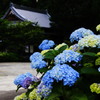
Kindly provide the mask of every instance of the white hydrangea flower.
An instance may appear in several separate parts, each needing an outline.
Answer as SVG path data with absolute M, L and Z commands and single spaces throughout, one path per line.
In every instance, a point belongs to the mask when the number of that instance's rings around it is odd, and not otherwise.
M 98 35 L 90 35 L 88 36 L 87 36 L 83 38 L 80 40 L 79 40 L 78 44 L 82 50 L 84 47 L 96 47 L 100 48 L 100 36 Z
M 99 73 L 100 71 L 100 66 L 98 69 Z

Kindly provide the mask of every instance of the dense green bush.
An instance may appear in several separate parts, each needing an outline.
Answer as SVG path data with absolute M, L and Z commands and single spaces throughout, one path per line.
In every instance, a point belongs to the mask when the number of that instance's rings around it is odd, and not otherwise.
M 0 19 L 0 40 L 2 40 L 2 42 L 0 42 L 0 51 L 3 52 L 10 52 L 15 53 L 21 56 L 24 56 L 25 52 L 25 47 L 28 45 L 33 45 L 33 49 L 34 47 L 36 51 L 38 49 L 37 46 L 38 45 L 40 44 L 43 39 L 47 37 L 44 32 L 44 30 L 40 28 L 40 27 L 36 25 L 35 24 L 34 28 L 32 24 L 34 23 L 28 22 L 16 22 L 16 24 L 13 24 L 13 23 L 6 20 L 4 20 Z M 26 58 L 27 57 L 23 57 L 25 61 Z
M 91 30 L 83 28 L 79 28 L 72 32 L 69 39 L 70 39 L 71 45 L 69 45 L 63 42 L 62 44 L 55 45 L 54 41 L 50 40 L 43 40 L 43 41 L 39 46 L 40 52 L 35 52 L 30 56 L 31 66 L 32 70 L 37 70 L 37 74 L 38 75 L 34 76 L 30 73 L 21 74 L 15 78 L 14 83 L 17 87 L 17 90 L 22 87 L 22 88 L 27 89 L 27 92 L 23 93 L 20 95 L 15 97 L 14 100 L 99 100 L 100 96 L 100 35 L 93 34 L 95 33 L 91 31 Z M 41 76 L 39 75 L 41 72 Z
M 4 61 L 8 62 L 13 61 L 18 61 L 19 59 L 18 55 L 14 53 L 1 52 L 0 53 L 0 62 L 6 62 Z

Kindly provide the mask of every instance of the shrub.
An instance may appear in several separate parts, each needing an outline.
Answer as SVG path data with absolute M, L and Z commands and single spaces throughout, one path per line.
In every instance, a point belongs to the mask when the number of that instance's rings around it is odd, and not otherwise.
M 39 52 L 35 52 L 30 56 L 31 66 L 32 69 L 36 69 L 38 73 L 41 73 L 41 77 L 39 77 L 39 80 L 37 77 L 33 76 L 29 80 L 29 76 L 25 74 L 23 78 L 23 74 L 18 76 L 16 82 L 16 79 L 15 78 L 15 83 L 20 83 L 18 84 L 14 84 L 17 85 L 17 90 L 21 87 L 22 87 L 28 90 L 27 91 L 24 95 L 24 97 L 21 95 L 15 98 L 15 100 L 21 100 L 25 98 L 27 100 L 98 100 L 98 97 L 100 97 L 100 62 L 99 64 L 100 58 L 100 35 L 91 34 L 88 33 L 93 31 L 83 31 L 82 32 L 83 28 L 79 28 L 81 29 L 77 31 L 74 31 L 71 35 L 70 39 L 72 43 L 73 44 L 69 46 L 65 43 L 64 43 L 57 45 L 53 42 L 49 44 L 48 42 L 45 42 L 45 39 L 39 46 L 39 48 L 43 51 Z M 73 43 L 74 41 L 78 43 L 74 44 Z M 76 35 L 77 33 L 77 39 L 76 37 L 75 33 Z M 27 86 L 27 88 L 22 86 Z M 50 44 L 54 43 L 53 44 L 53 45 Z M 83 36 L 84 34 L 84 38 Z
M 0 53 L 0 62 L 13 62 L 11 61 L 15 62 L 13 61 L 18 61 L 19 59 L 18 55 L 14 53 L 1 52 Z

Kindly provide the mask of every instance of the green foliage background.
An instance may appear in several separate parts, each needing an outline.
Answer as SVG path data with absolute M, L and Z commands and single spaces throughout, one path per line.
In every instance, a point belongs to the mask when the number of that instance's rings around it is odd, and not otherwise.
M 10 52 L 15 53 L 21 56 L 25 55 L 25 46 L 28 45 L 33 45 L 34 49 L 35 50 L 33 51 L 38 50 L 38 46 L 41 42 L 42 40 L 46 38 L 46 36 L 43 30 L 38 26 L 33 27 L 31 22 L 18 22 L 15 24 L 12 23 L 8 21 L 4 20 L 0 20 L 0 40 L 2 40 L 2 42 L 0 44 L 0 50 L 1 52 L 5 52 L 9 53 Z
M 7 9 L 9 7 L 9 3 L 12 2 L 20 5 L 24 5 L 30 7 L 38 9 L 47 9 L 50 15 L 51 15 L 51 20 L 55 23 L 53 24 L 52 25 L 55 30 L 56 30 L 56 34 L 58 35 L 60 34 L 64 39 L 64 36 L 71 34 L 69 33 L 76 29 L 80 27 L 86 27 L 84 28 L 95 29 L 96 25 L 100 24 L 99 23 L 100 15 L 99 10 L 100 12 L 100 6 L 99 8 L 100 2 L 100 0 L 86 0 L 88 1 L 80 0 L 38 0 L 38 2 L 35 1 L 37 0 L 1 0 L 0 7 L 0 13 L 1 11 L 3 15 L 4 13 Z M 96 30 L 92 30 L 94 31 Z
M 99 23 L 100 15 L 100 0 L 86 0 L 88 1 L 80 0 L 38 0 L 38 2 L 35 1 L 37 0 L 1 0 L 0 7 L 0 17 L 2 17 L 9 7 L 10 2 L 12 2 L 19 5 L 22 5 L 38 9 L 45 10 L 47 9 L 49 14 L 50 14 L 52 23 L 51 24 L 52 28 L 51 29 L 51 33 L 53 32 L 54 35 L 51 35 L 50 39 L 52 39 L 57 42 L 60 43 L 67 40 L 67 38 L 68 40 L 70 35 L 72 31 L 81 27 L 86 27 L 84 28 L 91 29 L 96 34 L 98 34 L 95 29 L 96 25 L 98 25 L 100 22 Z M 16 44 L 17 47 L 18 43 L 25 44 L 30 43 L 30 42 L 34 44 L 35 47 L 38 48 L 35 45 L 38 45 L 39 43 L 40 40 L 44 38 L 39 39 L 41 34 L 40 29 L 35 28 L 35 30 L 31 29 L 32 28 L 31 25 L 27 26 L 20 26 L 22 25 L 18 24 L 15 26 L 11 25 L 10 27 L 6 29 L 7 25 L 9 22 L 5 21 L 1 26 L 1 20 L 0 22 L 0 38 L 1 40 L 1 36 L 6 39 L 5 44 L 7 45 L 0 46 L 2 49 L 2 50 L 6 47 L 10 49 L 11 51 L 13 46 L 14 42 L 10 42 L 10 44 L 9 45 L 9 40 L 16 41 L 18 37 L 19 38 Z M 13 49 L 14 51 L 18 51 L 20 50 Z M 34 42 L 32 41 L 31 40 L 35 39 L 34 40 Z M 6 32 L 6 30 L 8 31 L 10 32 Z M 30 33 L 34 33 L 34 35 L 32 34 Z M 23 45 L 19 45 L 22 46 L 23 48 Z M 15 35 L 16 33 L 17 35 L 17 36 Z M 33 36 L 34 38 L 33 39 L 32 38 Z M 27 42 L 26 40 L 27 37 Z M 16 30 L 15 28 L 16 26 Z M 28 27 L 26 28 L 24 27 Z M 38 39 L 39 41 L 37 41 Z M 11 46 L 12 44 L 12 48 Z

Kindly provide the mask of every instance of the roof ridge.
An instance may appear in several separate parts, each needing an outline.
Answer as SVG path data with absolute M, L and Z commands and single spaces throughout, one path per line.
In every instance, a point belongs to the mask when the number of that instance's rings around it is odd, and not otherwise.
M 9 8 L 5 14 L 2 18 L 3 19 L 5 19 L 7 15 L 10 16 L 9 12 L 10 13 L 11 10 L 13 14 L 20 19 L 20 20 L 25 21 L 25 20 L 30 21 L 34 23 L 38 22 L 38 25 L 41 27 L 46 28 L 50 28 L 51 26 L 50 27 L 50 22 L 51 22 L 49 18 L 50 18 L 50 16 L 46 10 L 45 9 L 45 14 L 42 13 L 44 12 L 40 12 L 40 13 L 36 10 L 30 9 L 29 11 L 29 7 L 27 10 L 27 6 L 25 9 L 25 6 L 21 6 L 11 3 L 10 2 L 10 7 Z M 24 9 L 24 10 L 20 10 L 20 9 Z M 36 12 L 38 13 L 33 13 Z M 22 12 L 24 11 L 24 13 Z M 31 15 L 28 15 L 29 14 Z
M 16 8 L 25 10 L 32 11 L 36 12 L 41 13 L 47 14 L 47 8 L 46 10 L 42 10 L 34 8 L 29 7 L 22 5 L 15 4 L 11 2 L 10 5 L 11 8 L 12 6 Z

